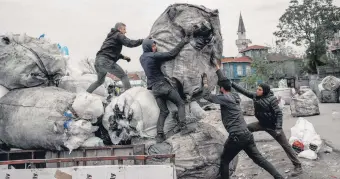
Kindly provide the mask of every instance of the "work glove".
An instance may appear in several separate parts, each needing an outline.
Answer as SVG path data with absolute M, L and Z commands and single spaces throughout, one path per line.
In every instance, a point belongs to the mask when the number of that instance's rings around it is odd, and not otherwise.
M 131 61 L 130 57 L 124 56 L 124 61 L 125 59 L 128 63 L 129 62 Z

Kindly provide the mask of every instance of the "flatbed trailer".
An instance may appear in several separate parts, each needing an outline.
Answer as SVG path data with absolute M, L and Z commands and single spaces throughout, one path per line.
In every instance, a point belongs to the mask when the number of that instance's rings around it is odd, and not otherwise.
M 0 178 L 2 177 L 8 179 L 19 179 L 29 178 L 31 179 L 50 178 L 53 174 L 54 178 L 67 179 L 72 178 L 92 179 L 96 178 L 119 179 L 135 179 L 135 177 L 142 179 L 151 179 L 155 177 L 174 179 L 176 178 L 175 163 L 175 154 L 153 155 L 145 155 L 145 146 L 143 145 L 117 145 L 101 147 L 82 148 L 72 151 L 71 155 L 68 151 L 54 151 L 32 150 L 17 150 L 6 152 L 0 152 L 1 161 L 0 162 L 0 166 L 7 166 L 0 171 Z M 166 163 L 163 165 L 146 165 L 147 161 L 152 159 L 166 159 Z M 17 159 L 18 154 L 20 155 L 25 154 L 26 157 L 21 159 Z M 41 156 L 42 152 L 44 154 L 45 158 L 37 158 L 37 156 Z M 16 158 L 16 160 L 11 160 L 12 158 Z M 86 177 L 84 178 L 84 173 L 86 173 Z M 139 171 L 137 173 L 131 171 Z M 64 178 L 59 177 L 64 176 Z

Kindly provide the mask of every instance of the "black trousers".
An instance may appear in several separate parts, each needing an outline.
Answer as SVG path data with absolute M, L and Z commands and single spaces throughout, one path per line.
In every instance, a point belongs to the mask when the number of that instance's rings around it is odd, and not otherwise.
M 169 113 L 169 111 L 166 102 L 168 100 L 172 102 L 177 106 L 178 110 L 178 115 L 180 123 L 180 125 L 184 125 L 185 123 L 185 103 L 183 99 L 180 96 L 177 90 L 172 86 L 165 80 L 158 82 L 152 86 L 152 91 L 155 97 L 160 110 L 160 112 L 157 124 L 157 133 L 164 133 L 164 127 L 165 121 Z
M 263 127 L 259 122 L 256 122 L 248 124 L 248 129 L 252 132 L 262 131 L 266 131 L 269 134 L 281 145 L 288 157 L 290 159 L 294 166 L 301 166 L 301 162 L 299 161 L 297 156 L 295 152 L 289 143 L 284 132 L 282 131 L 280 135 L 277 135 L 274 129 L 271 129 Z
M 247 155 L 258 165 L 264 169 L 268 172 L 276 179 L 283 179 L 282 175 L 274 168 L 274 166 L 265 159 L 258 150 L 255 143 L 254 138 L 250 131 L 246 130 L 243 131 L 235 133 L 230 133 L 224 147 L 224 150 L 221 157 L 220 171 L 221 175 L 221 179 L 229 179 L 229 164 L 238 153 L 242 150 L 244 150 Z

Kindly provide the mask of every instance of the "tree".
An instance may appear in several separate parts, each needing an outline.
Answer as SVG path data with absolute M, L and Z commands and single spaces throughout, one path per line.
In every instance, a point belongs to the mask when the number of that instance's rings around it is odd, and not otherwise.
M 254 87 L 256 86 L 258 81 L 261 81 L 266 83 L 268 82 L 270 78 L 279 79 L 282 75 L 281 69 L 279 64 L 277 64 L 281 62 L 272 63 L 270 62 L 265 58 L 257 58 L 253 59 L 251 66 L 252 69 L 254 69 L 254 73 L 252 73 L 249 75 L 243 78 L 242 77 L 242 81 L 246 83 L 252 87 Z
M 333 38 L 334 33 L 340 28 L 340 11 L 339 7 L 334 6 L 332 0 L 291 0 L 290 5 L 286 10 L 286 12 L 280 17 L 278 26 L 277 26 L 279 30 L 273 33 L 280 39 L 277 42 L 277 43 L 289 41 L 298 46 L 304 45 L 307 47 L 306 54 L 309 61 L 309 67 L 310 73 L 316 73 L 316 66 L 325 64 L 319 59 L 327 52 L 326 40 Z
M 96 71 L 94 65 L 95 61 L 94 59 L 86 58 L 82 60 L 81 61 L 81 65 L 83 69 L 84 69 L 82 74 L 96 74 Z

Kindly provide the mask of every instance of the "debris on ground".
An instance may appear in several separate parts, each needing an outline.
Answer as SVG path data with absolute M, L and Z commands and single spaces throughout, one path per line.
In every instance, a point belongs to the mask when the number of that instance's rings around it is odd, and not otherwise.
M 333 177 L 340 178 L 340 171 L 339 167 L 340 155 L 334 152 L 329 154 L 323 153 L 319 153 L 319 157 L 318 160 L 312 160 L 300 158 L 303 168 L 303 174 L 295 178 L 302 179 L 328 179 Z M 293 164 L 291 162 L 282 148 L 275 140 L 262 142 L 257 140 L 256 144 L 259 150 L 266 159 L 273 164 L 278 171 L 286 178 L 290 178 L 290 175 L 294 168 Z M 246 179 L 250 178 L 255 179 L 268 179 L 272 178 L 269 173 L 264 170 L 258 166 L 242 151 L 239 155 L 239 161 L 235 173 L 231 178 L 234 179 Z

